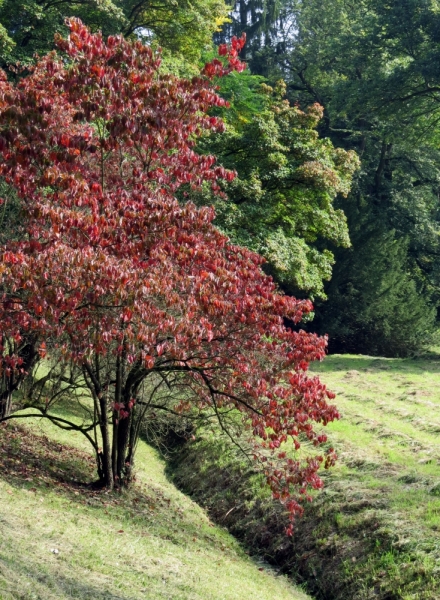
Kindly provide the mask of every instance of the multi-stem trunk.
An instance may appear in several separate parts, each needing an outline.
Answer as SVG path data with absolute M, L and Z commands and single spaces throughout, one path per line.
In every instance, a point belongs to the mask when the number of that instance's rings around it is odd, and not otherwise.
M 140 424 L 145 411 L 137 408 L 134 399 L 137 395 L 139 387 L 146 373 L 140 362 L 132 366 L 127 373 L 123 352 L 121 355 L 116 357 L 114 372 L 114 396 L 110 399 L 108 392 L 110 377 L 106 380 L 107 384 L 101 385 L 99 374 L 100 370 L 99 359 L 94 366 L 89 362 L 84 362 L 84 370 L 85 380 L 93 396 L 95 417 L 99 423 L 99 429 L 103 446 L 97 450 L 97 460 L 99 480 L 102 485 L 108 488 L 128 486 L 133 477 L 134 451 L 139 434 Z
M 114 481 L 111 457 L 111 452 L 110 429 L 108 419 L 108 404 L 107 395 L 101 385 L 99 375 L 99 363 L 95 364 L 95 370 L 90 363 L 84 361 L 83 366 L 83 370 L 85 381 L 91 393 L 94 404 L 94 418 L 98 417 L 99 429 L 101 436 L 102 444 L 102 448 L 96 450 L 97 465 L 99 480 L 100 484 L 110 489 L 114 488 Z M 95 431 L 95 440 L 96 438 L 96 429 Z
M 136 440 L 134 433 L 136 429 L 136 409 L 132 399 L 136 394 L 139 382 L 137 365 L 133 367 L 124 381 L 123 380 L 124 372 L 122 362 L 118 358 L 116 369 L 115 406 L 122 407 L 122 411 L 117 409 L 113 412 L 113 437 L 112 460 L 113 473 L 115 481 L 121 486 L 125 486 L 129 484 L 132 479 L 132 475 L 134 454 L 133 450 Z

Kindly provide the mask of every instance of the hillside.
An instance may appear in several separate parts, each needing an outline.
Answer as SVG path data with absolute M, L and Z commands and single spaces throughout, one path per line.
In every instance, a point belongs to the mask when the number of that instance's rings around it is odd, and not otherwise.
M 440 356 L 410 360 L 334 355 L 312 368 L 338 395 L 336 400 L 343 417 L 328 428 L 330 442 L 338 450 L 339 462 L 333 470 L 323 473 L 325 488 L 307 508 L 304 518 L 298 521 L 293 541 L 284 536 L 285 517 L 281 506 L 273 502 L 252 467 L 222 439 L 199 430 L 195 441 L 178 446 L 166 465 L 146 443 L 140 442 L 136 487 L 121 495 L 101 494 L 82 484 L 94 478 L 94 465 L 81 440 L 42 422 L 18 422 L 0 427 L 0 519 L 3 539 L 0 548 L 0 599 L 38 599 L 91 598 L 117 600 L 144 598 L 199 599 L 287 598 L 297 600 L 308 598 L 261 561 L 263 556 L 281 571 L 306 584 L 317 600 L 436 600 L 440 599 Z M 253 561 L 224 529 L 215 527 L 202 509 L 174 487 L 166 476 L 171 474 L 176 484 L 208 509 L 209 516 L 234 533 L 256 557 Z
M 213 439 L 202 431 L 197 442 L 176 453 L 172 465 L 175 481 L 209 509 L 213 518 L 217 518 L 252 548 L 295 577 L 304 580 L 316 598 L 327 600 L 438 600 L 440 596 L 440 358 L 435 355 L 421 359 L 379 359 L 366 356 L 334 355 L 312 368 L 338 394 L 336 399 L 342 418 L 328 427 L 329 441 L 337 450 L 340 459 L 335 468 L 323 473 L 325 488 L 306 509 L 305 518 L 298 520 L 294 540 L 286 544 L 282 534 L 283 515 L 281 507 L 274 506 L 268 494 L 260 488 L 258 475 L 221 439 Z
M 164 464 L 153 450 L 141 441 L 137 464 L 138 479 L 132 491 L 121 494 L 97 492 L 83 484 L 94 478 L 94 461 L 83 446 L 82 440 L 56 429 L 41 420 L 28 423 L 25 427 L 17 423 L 0 426 L 0 600 L 61 600 L 74 598 L 84 600 L 133 600 L 137 599 L 200 600 L 241 600 L 248 597 L 257 600 L 307 600 L 308 596 L 297 590 L 284 578 L 275 575 L 263 564 L 252 561 L 228 533 L 212 524 L 202 509 L 177 490 L 164 476 Z

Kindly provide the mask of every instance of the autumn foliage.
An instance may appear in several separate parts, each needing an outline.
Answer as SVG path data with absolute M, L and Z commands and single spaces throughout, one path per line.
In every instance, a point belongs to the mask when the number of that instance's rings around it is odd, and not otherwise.
M 226 105 L 213 87 L 213 78 L 244 67 L 237 57 L 245 39 L 220 47 L 220 58 L 205 66 L 200 76 L 188 81 L 159 72 L 160 57 L 148 47 L 116 37 L 93 35 L 79 20 L 71 19 L 69 40 L 56 40 L 63 56 L 53 53 L 40 60 L 30 75 L 13 86 L 3 74 L 0 83 L 0 127 L 1 177 L 16 191 L 26 223 L 20 238 L 1 247 L 0 278 L 0 311 L 3 378 L 16 376 L 24 369 L 20 349 L 31 341 L 37 352 L 79 369 L 94 401 L 91 423 L 82 429 L 96 451 L 100 480 L 109 487 L 130 482 L 140 422 L 164 390 L 177 390 L 179 399 L 171 408 L 174 413 L 207 412 L 221 420 L 231 409 L 242 416 L 242 430 L 252 438 L 255 458 L 261 460 L 274 495 L 284 501 L 291 517 L 301 510 L 298 499 L 321 485 L 317 470 L 335 460 L 331 448 L 324 456 L 311 452 L 295 454 L 284 443 L 292 439 L 297 450 L 303 438 L 318 447 L 327 438 L 314 430 L 314 423 L 326 424 L 337 417 L 337 410 L 326 401 L 333 396 L 316 377 L 307 377 L 308 362 L 324 358 L 326 339 L 284 327 L 284 317 L 297 323 L 312 305 L 278 293 L 272 280 L 262 273 L 260 256 L 232 244 L 212 225 L 214 210 L 179 203 L 174 195 L 181 185 L 199 186 L 208 180 L 216 191 L 220 179 L 231 180 L 235 174 L 216 164 L 214 157 L 196 154 L 194 144 L 206 132 L 223 130 L 223 122 L 207 113 L 211 107 Z

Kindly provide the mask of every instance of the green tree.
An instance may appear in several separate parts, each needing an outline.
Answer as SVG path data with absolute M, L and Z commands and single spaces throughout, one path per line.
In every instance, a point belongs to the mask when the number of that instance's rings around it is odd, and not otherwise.
M 346 251 L 336 250 L 336 267 L 332 279 L 326 287 L 329 300 L 325 302 L 317 301 L 315 308 L 316 314 L 314 322 L 310 324 L 310 329 L 325 331 L 329 336 L 329 352 L 349 353 L 366 352 L 375 355 L 395 357 L 410 356 L 427 347 L 431 341 L 433 324 L 436 316 L 436 308 L 418 291 L 416 279 L 408 268 L 408 241 L 387 228 L 357 205 L 349 207 L 348 213 L 351 222 L 356 223 L 351 230 L 352 248 Z
M 213 33 L 227 20 L 227 7 L 223 0 L 143 0 L 139 2 L 134 0 L 85 0 L 79 3 L 71 0 L 44 0 L 4 0 L 0 7 L 0 43 L 1 59 L 3 66 L 20 61 L 25 63 L 33 60 L 34 53 L 42 54 L 54 48 L 54 33 L 67 31 L 64 24 L 65 17 L 78 16 L 94 30 L 100 30 L 106 35 L 119 33 L 128 36 L 135 35 L 162 46 L 165 50 L 193 63 L 199 60 L 201 52 L 211 45 Z
M 322 117 L 322 108 L 315 103 L 304 112 L 284 99 L 285 85 L 281 80 L 273 89 L 263 83 L 253 95 L 251 104 L 243 94 L 238 99 L 243 109 L 236 111 L 225 134 L 211 138 L 207 141 L 207 149 L 217 155 L 222 164 L 237 171 L 237 179 L 223 186 L 227 197 L 222 200 L 204 197 L 203 202 L 214 201 L 217 212 L 216 223 L 237 243 L 246 246 L 263 255 L 268 260 L 267 269 L 290 292 L 300 292 L 310 295 L 323 295 L 323 281 L 330 279 L 334 257 L 328 247 L 329 243 L 346 247 L 350 245 L 345 217 L 342 210 L 334 208 L 333 203 L 337 195 L 347 196 L 353 174 L 359 164 L 356 154 L 335 148 L 328 139 L 319 138 L 317 128 Z M 236 102 L 236 95 L 229 90 L 233 106 Z
M 260 61 L 258 72 L 269 71 L 273 80 L 282 73 L 286 80 L 290 99 L 304 106 L 317 101 L 325 108 L 320 131 L 337 146 L 356 151 L 362 159 L 351 201 L 357 208 L 346 213 L 354 247 L 349 250 L 338 250 L 333 283 L 328 286 L 328 303 L 319 320 L 323 330 L 337 331 L 336 324 L 348 319 L 347 307 L 338 300 L 336 283 L 346 281 L 348 264 L 358 263 L 350 272 L 362 273 L 366 268 L 376 280 L 368 289 L 377 291 L 377 303 L 370 292 L 364 297 L 375 306 L 384 298 L 380 291 L 386 279 L 384 270 L 374 268 L 376 258 L 385 254 L 392 238 L 402 250 L 395 258 L 396 269 L 405 273 L 406 281 L 421 304 L 438 303 L 440 296 L 440 271 L 438 267 L 440 221 L 439 216 L 440 166 L 438 148 L 438 132 L 440 85 L 439 39 L 440 15 L 438 3 L 419 0 L 392 1 L 362 0 L 354 4 L 346 0 L 330 0 L 324 4 L 316 0 L 283 0 L 284 26 L 278 27 L 276 43 L 266 44 L 253 58 L 253 63 Z M 359 315 L 365 314 L 360 293 L 350 297 L 357 319 L 352 323 L 361 332 Z M 359 223 L 364 224 L 372 236 L 368 252 L 363 250 L 365 239 L 357 234 Z M 358 334 L 358 351 L 374 351 L 364 341 L 372 338 Z M 401 330 L 401 319 L 394 310 L 395 330 Z M 421 320 L 419 340 L 425 337 L 426 325 Z M 427 308 L 427 314 L 433 327 L 433 311 Z M 394 286 L 396 303 L 400 293 Z M 365 333 L 371 326 L 365 320 Z M 335 206 L 342 207 L 337 198 Z

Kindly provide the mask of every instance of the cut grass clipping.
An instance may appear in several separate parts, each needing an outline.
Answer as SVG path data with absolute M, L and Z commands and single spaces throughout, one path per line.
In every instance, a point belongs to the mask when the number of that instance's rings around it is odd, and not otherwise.
M 186 445 L 173 455 L 170 466 L 175 482 L 208 509 L 212 518 L 228 528 L 251 549 L 300 581 L 306 582 L 310 592 L 319 600 L 440 600 L 440 356 L 433 355 L 423 359 L 378 359 L 370 357 L 334 355 L 312 368 L 327 385 L 338 394 L 336 401 L 343 418 L 326 428 L 330 444 L 337 449 L 339 460 L 335 468 L 323 473 L 325 488 L 306 509 L 305 517 L 297 521 L 295 538 L 287 541 L 283 533 L 285 518 L 281 506 L 273 503 L 259 476 L 225 440 L 201 430 L 196 441 Z
M 139 446 L 137 481 L 131 490 L 121 493 L 98 492 L 83 484 L 95 479 L 95 464 L 79 434 L 66 434 L 45 421 L 35 419 L 25 425 L 12 422 L 0 426 L 0 600 L 59 600 L 76 598 L 83 600 L 128 600 L 143 599 L 195 600 L 260 599 L 305 600 L 309 597 L 293 587 L 285 577 L 278 576 L 265 565 L 257 563 L 247 556 L 238 543 L 224 530 L 213 525 L 202 509 L 176 489 L 164 476 L 164 465 L 155 451 L 142 442 Z

